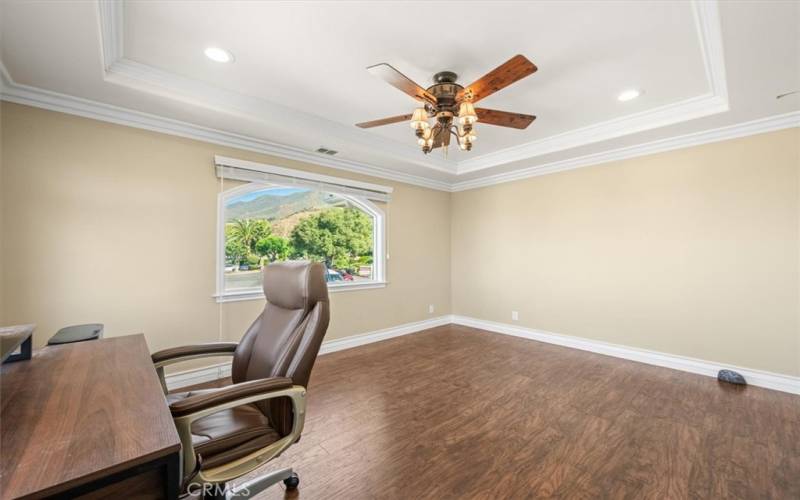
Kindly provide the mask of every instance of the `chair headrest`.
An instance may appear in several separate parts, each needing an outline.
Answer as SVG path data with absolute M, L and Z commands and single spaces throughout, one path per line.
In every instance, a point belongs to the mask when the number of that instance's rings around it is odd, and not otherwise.
M 263 269 L 263 289 L 267 301 L 272 304 L 285 309 L 299 309 L 310 310 L 318 301 L 328 302 L 328 292 L 325 277 L 325 266 L 319 262 L 301 261 L 285 261 L 270 264 Z

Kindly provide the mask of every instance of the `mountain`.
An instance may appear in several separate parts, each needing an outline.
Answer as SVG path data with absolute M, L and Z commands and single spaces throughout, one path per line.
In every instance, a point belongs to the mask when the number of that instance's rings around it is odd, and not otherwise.
M 284 195 L 275 195 L 268 192 L 250 199 L 246 199 L 230 203 L 225 208 L 226 222 L 236 219 L 243 219 L 247 218 L 264 219 L 272 221 L 279 220 L 301 212 L 315 211 L 344 204 L 344 200 L 335 195 L 318 191 L 305 190 Z

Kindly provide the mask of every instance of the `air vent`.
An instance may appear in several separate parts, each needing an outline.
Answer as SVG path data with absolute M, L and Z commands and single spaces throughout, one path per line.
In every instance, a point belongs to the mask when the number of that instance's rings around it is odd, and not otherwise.
M 338 151 L 329 149 L 324 147 L 320 147 L 315 151 L 322 154 L 331 155 L 335 155 L 339 152 Z

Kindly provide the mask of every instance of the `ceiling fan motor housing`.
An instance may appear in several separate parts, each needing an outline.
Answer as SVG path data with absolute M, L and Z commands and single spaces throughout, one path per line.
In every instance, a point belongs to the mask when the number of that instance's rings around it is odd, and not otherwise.
M 456 73 L 449 71 L 442 71 L 434 75 L 433 79 L 435 83 L 426 90 L 437 98 L 437 104 L 436 109 L 429 105 L 425 105 L 430 116 L 435 116 L 437 113 L 448 112 L 450 117 L 457 115 L 458 107 L 456 100 L 457 93 L 464 87 L 456 83 L 457 77 Z
M 436 119 L 440 124 L 445 125 L 449 124 L 452 120 L 454 116 L 453 112 L 447 111 L 439 111 L 436 115 Z
M 434 83 L 453 83 L 457 81 L 458 75 L 451 71 L 442 71 L 435 74 L 433 78 Z

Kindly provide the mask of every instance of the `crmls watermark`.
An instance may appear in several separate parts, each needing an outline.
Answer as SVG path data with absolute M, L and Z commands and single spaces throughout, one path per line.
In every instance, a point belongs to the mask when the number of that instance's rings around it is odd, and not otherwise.
M 225 497 L 226 493 L 227 493 L 232 497 L 242 496 L 240 497 L 250 497 L 250 490 L 245 486 L 233 492 L 226 491 L 225 484 L 217 484 L 199 483 L 191 482 L 187 488 L 187 493 L 193 496 L 199 495 L 217 497 Z

